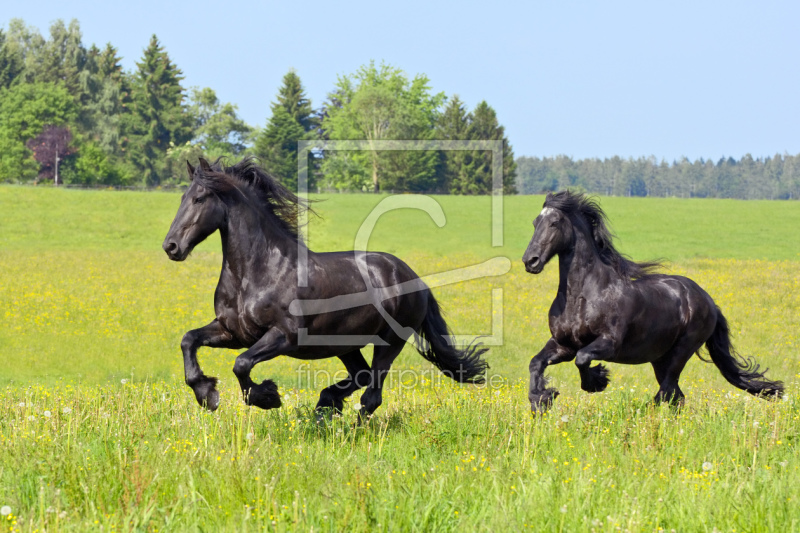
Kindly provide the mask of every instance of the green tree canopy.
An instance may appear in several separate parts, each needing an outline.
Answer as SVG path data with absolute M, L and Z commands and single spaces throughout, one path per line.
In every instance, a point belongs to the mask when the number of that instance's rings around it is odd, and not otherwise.
M 238 115 L 238 109 L 236 105 L 229 103 L 221 103 L 213 90 L 209 88 L 193 88 L 191 92 L 191 103 L 189 107 L 189 112 L 194 120 L 194 138 L 193 142 L 198 144 L 208 158 L 227 157 L 238 157 L 245 151 L 247 139 L 252 130 Z
M 322 170 L 330 182 L 358 189 L 368 188 L 377 193 L 380 189 L 419 190 L 434 190 L 439 186 L 437 173 L 438 157 L 435 151 L 413 151 L 379 152 L 375 143 L 382 140 L 426 140 L 433 139 L 436 120 L 441 106 L 445 100 L 444 93 L 431 94 L 428 77 L 419 74 L 411 80 L 401 70 L 386 64 L 376 67 L 374 61 L 349 76 L 340 76 L 335 90 L 329 97 L 324 113 L 322 128 L 330 140 L 366 140 L 372 149 L 365 152 L 339 153 L 326 154 Z M 341 173 L 356 166 L 362 167 L 362 172 Z M 352 177 L 361 180 L 366 175 L 370 176 L 367 182 L 353 182 Z M 346 164 L 336 159 L 347 158 Z
M 7 88 L 16 80 L 23 70 L 23 61 L 21 55 L 16 47 L 11 43 L 7 42 L 6 34 L 0 28 L 0 88 Z
M 74 98 L 63 85 L 47 83 L 20 83 L 8 88 L 0 88 L 0 181 L 14 182 L 34 179 L 38 173 L 38 166 L 26 144 L 30 139 L 40 134 L 47 125 L 60 126 L 68 124 L 75 120 L 77 115 Z

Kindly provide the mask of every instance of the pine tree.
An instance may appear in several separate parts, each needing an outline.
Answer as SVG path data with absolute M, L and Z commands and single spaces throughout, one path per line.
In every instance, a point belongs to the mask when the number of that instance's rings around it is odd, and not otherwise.
M 116 156 L 122 156 L 121 146 L 120 125 L 123 115 L 131 112 L 131 78 L 123 72 L 117 49 L 108 43 L 96 58 L 96 76 L 101 82 L 101 87 L 91 105 L 91 110 L 94 114 L 93 123 L 93 137 L 100 147 L 108 154 Z
M 458 95 L 454 95 L 443 112 L 438 118 L 434 137 L 438 140 L 467 140 L 469 136 L 472 117 Z M 465 178 L 466 166 L 471 160 L 471 153 L 463 150 L 446 150 L 440 152 L 440 174 L 446 191 L 455 192 L 461 190 L 461 183 Z
M 515 194 L 516 168 L 512 149 L 507 139 L 504 135 L 504 127 L 499 124 L 495 110 L 482 100 L 471 114 L 472 119 L 470 123 L 467 138 L 471 140 L 503 140 L 503 193 L 508 194 Z M 450 190 L 452 194 L 491 194 L 493 189 L 492 158 L 492 152 L 477 150 L 469 153 L 465 158 L 459 181 L 451 183 Z
M 122 150 L 126 152 L 129 160 L 141 174 L 142 183 L 149 185 L 157 185 L 167 178 L 165 155 L 171 142 L 177 145 L 185 143 L 192 137 L 191 118 L 184 106 L 184 90 L 180 83 L 183 78 L 182 73 L 171 61 L 155 35 L 153 35 L 141 61 L 137 63 L 137 69 L 131 88 L 131 112 L 123 115 L 122 126 L 125 133 Z
M 271 106 L 272 114 L 265 128 L 255 140 L 254 153 L 260 160 L 264 168 L 279 178 L 286 187 L 296 191 L 298 176 L 298 141 L 314 138 L 320 122 L 314 113 L 311 102 L 306 96 L 300 79 L 294 70 L 290 70 L 284 77 L 275 102 Z M 309 188 L 313 187 L 313 173 L 309 173 Z
M 300 78 L 292 68 L 283 78 L 283 84 L 276 98 L 277 102 L 272 107 L 272 111 L 275 112 L 275 106 L 281 106 L 289 113 L 291 117 L 301 125 L 307 133 L 319 127 L 319 121 L 314 112 L 311 102 L 306 96 Z

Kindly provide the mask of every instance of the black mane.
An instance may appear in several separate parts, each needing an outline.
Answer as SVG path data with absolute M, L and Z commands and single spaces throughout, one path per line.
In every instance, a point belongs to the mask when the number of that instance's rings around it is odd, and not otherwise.
M 256 201 L 254 205 L 276 221 L 280 227 L 294 240 L 299 240 L 299 215 L 302 210 L 307 210 L 314 213 L 307 201 L 299 197 L 280 183 L 278 179 L 259 166 L 254 157 L 247 157 L 231 166 L 223 166 L 221 157 L 211 164 L 209 168 L 197 167 L 194 176 L 202 186 L 219 194 L 223 194 L 237 188 L 237 184 L 242 184 L 250 191 L 254 193 Z
M 618 274 L 625 279 L 642 279 L 663 265 L 658 261 L 646 262 L 634 262 L 615 248 L 613 244 L 614 235 L 608 228 L 608 223 L 606 215 L 595 199 L 581 193 L 576 193 L 569 191 L 563 191 L 548 194 L 543 206 L 559 210 L 571 219 L 572 223 L 586 229 L 591 236 L 597 254 L 603 263 L 613 267 Z

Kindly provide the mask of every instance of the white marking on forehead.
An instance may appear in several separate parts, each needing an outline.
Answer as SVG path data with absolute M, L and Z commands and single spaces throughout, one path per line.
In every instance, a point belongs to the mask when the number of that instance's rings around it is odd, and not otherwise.
M 548 207 L 546 207 L 541 211 L 540 216 L 544 217 L 553 212 L 555 212 L 555 209 Z

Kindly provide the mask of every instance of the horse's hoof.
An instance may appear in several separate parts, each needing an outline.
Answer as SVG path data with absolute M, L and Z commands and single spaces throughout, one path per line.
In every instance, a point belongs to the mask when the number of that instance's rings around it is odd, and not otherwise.
M 582 375 L 581 388 L 586 392 L 592 393 L 601 392 L 605 390 L 610 382 L 609 377 L 610 372 L 604 365 L 598 364 L 597 366 L 591 367 Z
M 191 386 L 192 387 L 199 405 L 212 412 L 218 408 L 219 404 L 219 394 L 216 388 L 217 379 L 213 377 L 203 377 Z
M 260 384 L 254 384 L 249 390 L 246 397 L 246 404 L 264 409 L 269 409 L 281 407 L 281 401 L 277 386 L 272 380 L 265 380 Z
M 548 411 L 554 400 L 560 393 L 555 389 L 546 389 L 545 391 L 534 393 L 529 393 L 529 399 L 531 403 L 531 410 L 533 414 L 541 415 Z

